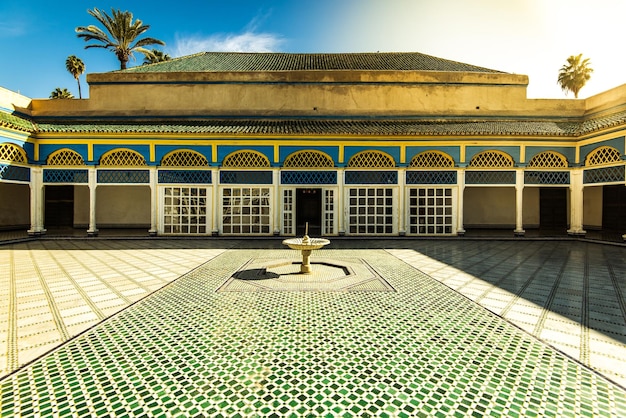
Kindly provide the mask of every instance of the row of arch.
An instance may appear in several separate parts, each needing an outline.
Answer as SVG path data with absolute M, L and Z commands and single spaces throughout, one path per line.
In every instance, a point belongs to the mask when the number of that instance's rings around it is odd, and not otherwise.
M 317 150 L 301 150 L 288 156 L 282 166 L 288 168 L 331 168 L 335 166 L 334 162 L 328 154 Z M 253 150 L 240 150 L 227 155 L 222 162 L 222 167 L 237 168 L 262 168 L 271 166 L 270 161 L 264 154 Z M 382 151 L 368 150 L 355 154 L 348 162 L 347 167 L 356 168 L 392 168 L 397 166 L 392 156 Z M 205 156 L 196 151 L 183 149 L 170 152 L 162 158 L 160 166 L 171 167 L 205 167 L 210 165 Z M 115 149 L 104 154 L 99 161 L 99 166 L 121 166 L 130 167 L 147 165 L 145 158 L 139 152 L 128 149 Z M 499 150 L 488 150 L 475 155 L 467 165 L 473 168 L 506 168 L 515 166 L 514 158 Z M 415 168 L 451 168 L 455 166 L 454 158 L 444 152 L 432 150 L 419 153 L 410 160 L 408 167 Z M 545 151 L 534 156 L 526 166 L 532 168 L 568 168 L 568 159 L 563 155 L 554 151 Z M 607 146 L 601 146 L 589 154 L 585 161 L 585 166 L 594 166 L 621 162 L 620 150 Z M 46 163 L 51 166 L 78 166 L 85 165 L 84 158 L 77 152 L 66 148 L 54 152 L 48 156 Z M 0 160 L 27 163 L 27 155 L 23 149 L 13 144 L 0 144 Z

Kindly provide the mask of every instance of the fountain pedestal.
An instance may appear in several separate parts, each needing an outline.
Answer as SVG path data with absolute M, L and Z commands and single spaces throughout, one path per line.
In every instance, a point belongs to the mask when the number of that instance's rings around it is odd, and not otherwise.
M 311 239 L 307 234 L 302 238 L 295 238 L 283 240 L 283 244 L 288 246 L 292 249 L 300 250 L 302 254 L 302 261 L 300 273 L 304 274 L 308 274 L 312 273 L 312 270 L 310 262 L 310 258 L 312 250 L 319 249 L 331 242 L 328 239 L 316 238 Z

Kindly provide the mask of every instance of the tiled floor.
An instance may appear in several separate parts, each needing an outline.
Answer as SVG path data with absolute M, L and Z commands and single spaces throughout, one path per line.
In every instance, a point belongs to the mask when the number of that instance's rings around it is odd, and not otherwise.
M 0 328 L 5 372 L 33 360 L 0 380 L 0 410 L 3 416 L 335 416 L 626 416 L 626 309 L 626 247 L 577 241 L 411 240 L 332 240 L 331 245 L 311 258 L 363 260 L 395 291 L 305 291 L 216 291 L 252 260 L 298 258 L 298 252 L 281 248 L 280 240 L 94 240 L 40 240 L 0 246 Z M 36 358 L 54 345 L 59 347 Z

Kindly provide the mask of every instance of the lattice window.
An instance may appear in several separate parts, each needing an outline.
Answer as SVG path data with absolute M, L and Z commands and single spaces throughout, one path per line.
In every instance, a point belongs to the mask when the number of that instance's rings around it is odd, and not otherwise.
M 7 180 L 22 181 L 26 182 L 30 181 L 30 168 L 10 165 L 0 163 L 0 180 Z
M 406 171 L 406 184 L 457 184 L 457 171 Z
M 145 158 L 139 153 L 135 151 L 128 149 L 116 149 L 105 154 L 101 157 L 100 162 L 100 166 L 145 166 L 146 162 Z
M 103 170 L 101 169 L 97 171 L 97 183 L 108 184 L 122 183 L 129 184 L 144 184 L 149 183 L 149 170 Z
M 251 168 L 270 167 L 270 161 L 266 156 L 256 151 L 250 150 L 241 150 L 230 154 L 224 158 L 222 165 L 224 167 Z
M 524 184 L 570 184 L 570 173 L 566 171 L 524 171 Z
M 466 171 L 465 176 L 465 184 L 516 184 L 516 173 L 513 171 Z
M 454 167 L 454 160 L 448 155 L 442 152 L 436 151 L 427 151 L 419 154 L 413 157 L 409 163 L 409 167 L 437 168 L 445 168 Z
M 527 166 L 531 168 L 568 168 L 568 163 L 566 157 L 558 153 L 551 151 L 546 151 L 538 154 L 533 157 L 529 162 Z
M 288 156 L 285 160 L 283 166 L 292 168 L 296 167 L 303 168 L 321 168 L 334 167 L 334 162 L 329 156 L 319 151 L 310 150 L 296 152 Z
M 161 166 L 172 167 L 205 167 L 209 165 L 207 158 L 201 154 L 195 151 L 189 150 L 179 150 L 170 153 L 163 157 L 161 162 Z
M 398 184 L 398 171 L 387 171 L 369 170 L 367 171 L 345 171 L 345 184 Z
M 389 234 L 393 233 L 394 219 L 394 202 L 393 189 L 389 188 L 351 188 L 348 190 L 349 196 L 348 204 L 349 218 L 349 225 L 348 226 L 350 234 Z
M 358 153 L 351 158 L 348 163 L 348 167 L 373 168 L 382 168 L 395 167 L 395 162 L 391 156 L 385 153 L 378 151 L 365 151 Z
M 585 166 L 591 166 L 600 165 L 613 163 L 621 161 L 621 156 L 620 152 L 616 149 L 612 147 L 606 146 L 602 146 L 593 151 L 587 156 Z
M 273 176 L 271 171 L 254 171 L 249 170 L 245 171 L 220 171 L 220 184 L 273 184 Z
M 205 170 L 158 170 L 158 183 L 179 183 L 202 184 L 210 184 L 212 181 L 211 171 Z
M 453 233 L 453 190 L 450 188 L 411 188 L 409 191 L 409 234 L 426 235 L 448 235 Z
M 583 176 L 583 182 L 587 184 L 588 183 L 601 183 L 620 182 L 624 182 L 626 173 L 625 172 L 625 166 L 612 166 L 614 167 L 609 167 L 589 170 L 585 170 Z
M 88 170 L 84 169 L 44 169 L 43 174 L 43 179 L 44 183 L 88 183 Z
M 474 156 L 469 163 L 469 167 L 482 168 L 493 168 L 514 167 L 514 161 L 512 157 L 505 153 L 499 151 L 493 150 L 482 152 Z
M 20 163 L 27 163 L 27 156 L 25 151 L 21 148 L 16 145 L 9 143 L 0 144 L 0 160 L 17 162 Z
M 281 171 L 281 184 L 337 184 L 337 171 Z
M 63 149 L 55 152 L 49 155 L 47 161 L 47 165 L 56 166 L 70 166 L 85 165 L 83 157 L 77 152 L 70 149 Z

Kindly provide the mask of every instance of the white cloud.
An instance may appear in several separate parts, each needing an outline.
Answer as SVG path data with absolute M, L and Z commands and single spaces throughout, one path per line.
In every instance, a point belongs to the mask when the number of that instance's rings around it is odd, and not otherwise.
M 252 31 L 248 31 L 238 34 L 233 34 L 211 35 L 206 37 L 198 36 L 177 36 L 173 47 L 170 53 L 171 56 L 178 57 L 206 51 L 219 52 L 273 52 L 278 50 L 279 46 L 283 41 L 281 37 L 270 33 L 256 33 Z

